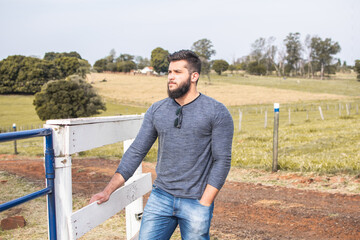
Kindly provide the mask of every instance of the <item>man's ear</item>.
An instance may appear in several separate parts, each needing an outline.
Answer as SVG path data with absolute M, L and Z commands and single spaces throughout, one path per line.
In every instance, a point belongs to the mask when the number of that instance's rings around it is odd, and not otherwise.
M 193 72 L 191 75 L 191 81 L 195 83 L 198 81 L 199 77 L 200 76 L 198 72 Z

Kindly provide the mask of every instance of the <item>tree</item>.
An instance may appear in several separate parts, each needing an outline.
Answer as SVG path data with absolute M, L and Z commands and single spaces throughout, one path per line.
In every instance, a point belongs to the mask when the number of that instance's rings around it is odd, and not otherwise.
M 260 63 L 256 62 L 258 61 L 254 61 L 249 63 L 247 71 L 251 74 L 256 75 L 265 75 L 266 73 L 266 66 L 264 64 Z
M 336 42 L 334 42 L 329 38 L 325 38 L 327 39 L 323 40 L 319 37 L 313 37 L 311 40 L 311 56 L 313 60 L 318 62 L 320 66 L 321 78 L 323 80 L 325 67 L 328 67 L 328 69 L 332 69 L 330 67 L 333 59 L 332 55 L 334 55 L 341 51 L 340 45 Z
M 150 60 L 148 58 L 144 58 L 140 56 L 138 56 L 135 58 L 135 62 L 137 66 L 137 69 L 142 69 L 146 67 L 150 66 Z
M 101 100 L 101 99 L 95 92 L 92 86 L 79 78 L 74 78 L 76 79 L 51 81 L 47 83 L 42 87 L 41 91 L 36 94 L 33 102 L 36 112 L 41 120 L 69 118 L 86 117 L 100 113 L 101 110 L 105 111 L 106 109 L 105 105 Z
M 294 71 L 296 75 L 297 74 L 299 67 L 299 62 L 301 58 L 302 46 L 300 39 L 300 33 L 296 32 L 298 33 L 289 33 L 289 34 L 284 41 L 286 48 L 287 57 L 286 55 L 287 65 L 287 72 L 290 73 Z
M 213 49 L 213 45 L 212 43 L 209 39 L 203 38 L 205 39 L 201 39 L 193 43 L 191 50 L 195 52 L 199 57 L 201 61 L 202 65 L 202 74 L 207 75 L 209 82 L 210 85 L 210 78 L 211 64 L 210 60 L 211 56 L 215 55 L 216 53 L 217 52 Z
M 82 59 L 80 54 L 75 51 L 73 51 L 68 53 L 66 52 L 61 53 L 51 52 L 45 53 L 44 58 L 44 60 L 53 61 L 58 58 L 67 57 L 74 57 L 78 59 Z
M 221 75 L 221 73 L 227 70 L 229 66 L 229 64 L 224 60 L 216 60 L 213 62 L 212 69 L 219 75 Z
M 205 38 L 203 39 L 201 39 L 193 43 L 192 47 L 191 48 L 194 52 L 200 56 L 206 58 L 204 59 L 210 60 L 211 56 L 215 55 L 216 53 L 217 52 L 213 49 L 213 45 L 211 41 Z
M 95 62 L 93 68 L 95 70 L 98 72 L 102 72 L 107 70 L 107 60 L 103 58 L 104 59 L 100 59 Z
M 54 60 L 55 65 L 57 66 L 61 74 L 60 78 L 64 78 L 66 77 L 74 74 L 77 73 L 77 72 L 80 67 L 80 63 L 78 59 L 74 57 L 62 57 Z
M 14 55 L 0 61 L 0 93 L 3 94 L 15 93 L 28 94 L 33 94 L 41 90 L 41 86 L 45 83 L 52 79 L 58 79 L 61 74 L 58 69 L 53 62 L 31 57 L 27 57 L 19 55 Z
M 160 47 L 159 47 L 152 50 L 151 55 L 151 65 L 157 73 L 164 73 L 168 71 L 168 69 L 169 63 L 167 58 L 169 54 L 169 52 Z
M 119 61 L 121 62 L 117 62 L 116 65 L 117 68 L 116 68 L 118 72 L 129 72 L 134 69 L 136 69 L 136 65 L 135 62 L 131 61 Z
M 360 60 L 355 60 L 355 64 L 354 68 L 355 72 L 359 75 L 357 75 L 357 80 L 360 81 Z

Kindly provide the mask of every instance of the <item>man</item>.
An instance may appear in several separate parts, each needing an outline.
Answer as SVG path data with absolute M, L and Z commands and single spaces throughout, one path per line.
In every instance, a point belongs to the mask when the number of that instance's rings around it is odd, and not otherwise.
M 111 193 L 131 177 L 157 138 L 158 138 L 158 154 L 156 170 L 157 176 L 155 180 L 153 189 L 144 210 L 139 236 L 139 239 L 147 240 L 158 239 L 169 239 L 178 224 L 183 239 L 209 239 L 209 231 L 214 205 L 214 199 L 224 183 L 230 168 L 233 131 L 233 123 L 231 115 L 224 105 L 209 97 L 197 92 L 197 82 L 199 78 L 201 69 L 201 62 L 199 58 L 194 52 L 187 50 L 182 50 L 167 56 L 170 63 L 168 71 L 168 93 L 169 97 L 153 104 L 146 112 L 142 126 L 136 138 L 124 155 L 115 173 L 110 182 L 103 191 L 93 196 L 89 202 L 98 201 L 99 204 L 108 200 Z

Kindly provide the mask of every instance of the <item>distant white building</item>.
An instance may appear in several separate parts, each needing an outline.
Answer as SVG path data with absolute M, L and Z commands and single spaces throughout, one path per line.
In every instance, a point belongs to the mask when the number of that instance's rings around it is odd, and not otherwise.
M 146 67 L 141 70 L 140 71 L 141 74 L 145 74 L 149 75 L 152 74 L 156 74 L 157 76 L 157 72 L 154 71 L 153 67 Z

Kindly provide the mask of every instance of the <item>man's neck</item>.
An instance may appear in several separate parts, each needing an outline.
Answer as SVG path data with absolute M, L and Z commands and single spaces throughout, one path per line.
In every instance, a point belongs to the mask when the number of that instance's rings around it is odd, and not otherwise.
M 175 101 L 181 106 L 185 105 L 191 102 L 197 98 L 200 94 L 197 90 L 193 91 L 190 91 L 183 96 L 179 98 L 176 98 Z

